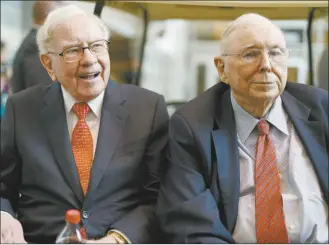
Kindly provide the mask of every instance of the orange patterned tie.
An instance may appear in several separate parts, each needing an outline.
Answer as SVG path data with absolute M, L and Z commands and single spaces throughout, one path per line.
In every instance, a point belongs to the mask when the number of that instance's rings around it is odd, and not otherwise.
M 90 174 L 91 167 L 93 160 L 93 142 L 91 133 L 87 124 L 85 120 L 87 115 L 90 110 L 88 104 L 84 103 L 76 103 L 72 108 L 78 118 L 78 121 L 73 131 L 72 136 L 71 145 L 72 143 L 72 149 L 76 164 L 80 181 L 84 194 L 86 194 L 88 186 Z
M 255 184 L 255 201 L 256 223 L 256 237 L 258 243 L 288 243 L 289 241 L 284 217 L 283 204 L 280 187 L 280 181 L 275 151 L 275 147 L 269 136 L 269 124 L 263 120 L 258 123 L 259 138 L 258 136 L 256 155 Z

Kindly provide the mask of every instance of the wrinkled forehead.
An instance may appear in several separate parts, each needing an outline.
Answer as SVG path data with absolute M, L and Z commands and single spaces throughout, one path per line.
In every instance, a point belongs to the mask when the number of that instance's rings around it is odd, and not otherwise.
M 79 45 L 85 42 L 89 43 L 98 40 L 103 39 L 107 39 L 104 32 L 101 28 L 99 24 L 96 20 L 88 16 L 79 15 L 71 18 L 58 25 L 55 29 L 53 33 L 53 44 L 58 48 L 64 48 L 68 46 Z
M 244 49 L 249 47 L 264 48 L 271 48 L 273 47 L 286 48 L 286 44 L 283 33 L 278 27 L 273 24 L 269 22 L 263 22 L 258 23 L 243 23 L 236 26 L 227 37 L 225 37 L 224 43 L 225 49 L 229 49 L 229 51 L 234 52 L 238 52 Z

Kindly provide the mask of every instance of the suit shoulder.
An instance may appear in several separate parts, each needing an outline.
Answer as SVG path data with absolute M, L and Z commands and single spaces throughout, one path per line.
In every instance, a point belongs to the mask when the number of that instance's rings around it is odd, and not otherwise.
M 127 99 L 132 100 L 139 100 L 137 101 L 146 100 L 157 100 L 163 96 L 153 91 L 151 91 L 147 89 L 139 87 L 135 85 L 125 84 L 120 84 L 120 85 L 127 96 Z
M 174 114 L 177 114 L 187 119 L 198 121 L 202 120 L 202 118 L 209 116 L 207 115 L 212 115 L 214 112 L 214 107 L 216 103 L 216 101 L 221 95 L 224 92 L 229 88 L 226 84 L 218 83 L 202 93 L 193 99 L 189 101 L 184 105 L 179 108 Z
M 52 86 L 50 85 L 37 85 L 23 90 L 19 92 L 15 93 L 10 96 L 12 101 L 15 103 L 24 104 L 31 104 L 32 101 L 37 101 L 42 100 L 42 97 L 45 91 L 49 89 Z
M 286 90 L 288 92 L 296 98 L 311 107 L 317 106 L 321 106 L 328 107 L 328 91 L 327 91 L 323 89 L 308 85 L 304 84 L 296 83 L 287 83 Z
M 122 105 L 134 115 L 139 115 L 137 116 L 144 115 L 148 114 L 152 115 L 158 107 L 160 111 L 167 110 L 165 101 L 163 96 L 157 93 L 134 85 L 126 84 L 121 84 L 111 80 L 109 86 L 110 84 L 110 89 L 114 89 L 116 94 L 113 94 L 118 101 L 122 101 Z
M 323 96 L 327 95 L 328 97 L 328 92 L 325 90 L 321 88 L 315 87 L 310 85 L 293 82 L 288 82 L 286 86 L 288 90 L 289 89 L 291 91 L 302 92 L 300 91 L 306 92 L 318 94 Z

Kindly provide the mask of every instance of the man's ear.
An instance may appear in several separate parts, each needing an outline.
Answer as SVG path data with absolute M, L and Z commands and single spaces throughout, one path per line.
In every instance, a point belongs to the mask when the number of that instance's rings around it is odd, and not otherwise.
M 54 71 L 52 67 L 52 62 L 49 56 L 50 55 L 44 54 L 43 53 L 40 57 L 40 60 L 42 64 L 47 71 L 49 75 L 53 82 L 54 80 L 54 83 L 57 79 L 57 78 Z
M 226 77 L 225 72 L 224 70 L 225 66 L 224 59 L 222 57 L 218 56 L 217 55 L 214 59 L 214 63 L 215 65 L 222 82 L 227 83 L 227 75 Z

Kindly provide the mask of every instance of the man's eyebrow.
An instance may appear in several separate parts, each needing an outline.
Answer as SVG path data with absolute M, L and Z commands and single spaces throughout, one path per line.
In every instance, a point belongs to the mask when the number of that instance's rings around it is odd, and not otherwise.
M 67 49 L 73 47 L 82 46 L 82 43 L 78 42 L 72 42 L 74 43 L 70 43 L 64 44 L 63 49 Z
M 83 42 L 77 41 L 73 41 L 75 42 L 69 43 L 64 44 L 63 48 L 64 50 L 67 49 L 74 47 L 79 47 L 83 46 Z M 100 41 L 101 39 L 99 40 L 89 41 L 87 42 L 89 46 L 92 42 L 93 43 L 97 41 Z
M 263 45 L 259 43 L 253 43 L 251 44 L 250 44 L 243 46 L 243 49 L 256 48 L 264 47 L 263 46 Z
M 270 49 L 278 49 L 276 48 L 280 49 L 284 49 L 285 48 L 279 45 L 271 45 L 267 47 Z
M 253 48 L 264 48 L 264 45 L 260 43 L 251 43 L 253 44 L 249 44 L 243 47 L 243 50 Z M 276 48 L 280 49 L 284 49 L 285 48 L 280 46 L 280 45 L 275 44 L 273 45 L 267 45 L 265 46 L 269 49 L 276 49 Z

